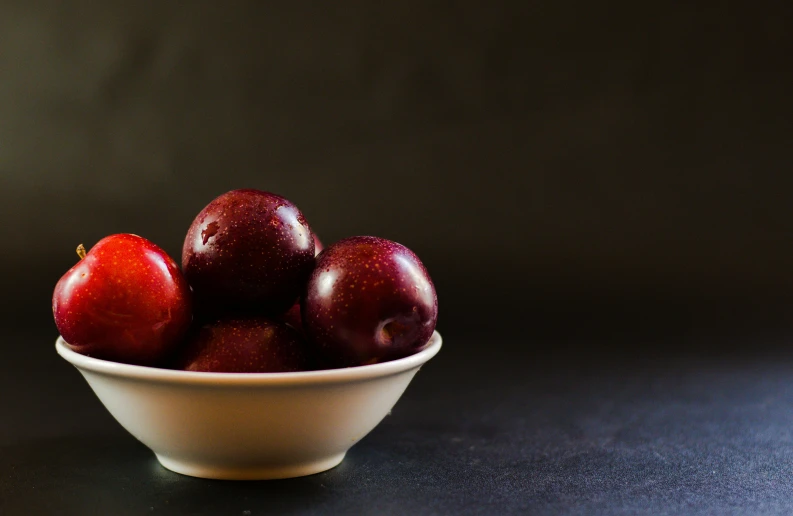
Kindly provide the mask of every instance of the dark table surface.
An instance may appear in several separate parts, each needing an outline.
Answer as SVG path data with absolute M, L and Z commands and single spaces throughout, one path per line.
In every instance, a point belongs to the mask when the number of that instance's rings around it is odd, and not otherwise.
M 160 467 L 151 453 L 115 423 L 77 372 L 55 354 L 53 330 L 33 332 L 7 332 L 3 339 L 5 358 L 0 365 L 0 514 L 325 514 L 790 514 L 793 510 L 793 355 L 786 352 L 786 334 L 764 332 L 675 334 L 661 336 L 651 330 L 602 340 L 447 334 L 443 351 L 423 368 L 393 411 L 373 432 L 353 448 L 339 468 L 300 479 L 260 482 L 207 481 L 178 475 Z

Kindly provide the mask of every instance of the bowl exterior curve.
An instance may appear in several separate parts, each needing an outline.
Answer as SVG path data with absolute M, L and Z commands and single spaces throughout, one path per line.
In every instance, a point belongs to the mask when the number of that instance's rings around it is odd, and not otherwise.
M 307 386 L 223 386 L 215 387 L 153 383 L 80 370 L 97 396 L 114 418 L 132 435 L 155 452 L 163 465 L 179 472 L 192 471 L 193 475 L 215 478 L 283 478 L 294 475 L 290 472 L 309 474 L 328 469 L 339 463 L 348 449 L 371 431 L 392 409 L 416 373 L 418 368 L 401 373 L 347 384 Z

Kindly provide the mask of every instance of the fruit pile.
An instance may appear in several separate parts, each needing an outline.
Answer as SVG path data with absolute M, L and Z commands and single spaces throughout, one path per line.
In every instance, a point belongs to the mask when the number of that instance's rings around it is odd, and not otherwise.
M 135 234 L 117 234 L 103 238 L 86 253 L 82 245 L 77 248 L 81 260 L 58 281 L 53 296 L 53 315 L 59 331 L 72 350 L 97 358 L 140 365 L 210 372 L 286 372 L 366 365 L 396 359 L 418 352 L 428 343 L 436 325 L 438 306 L 434 286 L 423 264 L 413 252 L 398 243 L 371 236 L 350 237 L 324 248 L 297 207 L 287 199 L 271 193 L 251 189 L 234 190 L 217 197 L 196 216 L 187 233 L 182 250 L 182 268 L 158 246 Z

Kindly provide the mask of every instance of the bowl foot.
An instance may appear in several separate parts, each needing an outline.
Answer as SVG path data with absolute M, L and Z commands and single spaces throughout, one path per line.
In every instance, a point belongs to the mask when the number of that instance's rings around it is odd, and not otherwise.
M 183 475 L 201 478 L 227 480 L 260 480 L 279 479 L 299 477 L 318 473 L 328 470 L 338 465 L 344 459 L 345 453 L 342 453 L 316 461 L 304 463 L 273 466 L 254 467 L 244 466 L 240 467 L 197 463 L 175 459 L 159 454 L 155 454 L 161 465 L 167 469 Z

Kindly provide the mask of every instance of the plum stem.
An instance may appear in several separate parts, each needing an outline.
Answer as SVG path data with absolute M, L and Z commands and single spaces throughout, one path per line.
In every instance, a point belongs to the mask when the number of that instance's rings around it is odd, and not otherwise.
M 76 250 L 77 254 L 81 260 L 85 258 L 86 256 L 86 252 L 85 248 L 83 244 L 79 244 Z

